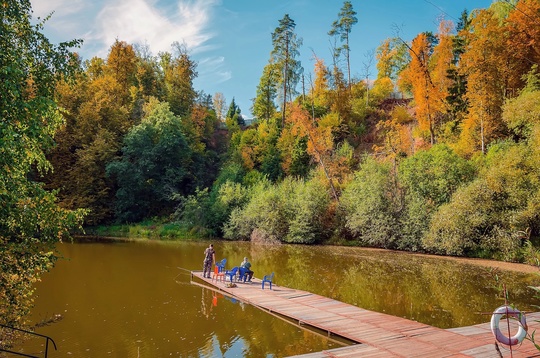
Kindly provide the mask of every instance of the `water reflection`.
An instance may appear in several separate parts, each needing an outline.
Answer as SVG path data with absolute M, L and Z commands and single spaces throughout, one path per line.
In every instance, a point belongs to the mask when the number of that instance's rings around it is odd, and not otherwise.
M 60 348 L 52 357 L 152 357 L 161 356 L 196 357 L 280 357 L 339 347 L 339 343 L 302 329 L 258 309 L 216 292 L 190 283 L 191 275 L 183 269 L 201 270 L 204 250 L 208 243 L 189 243 L 112 243 L 62 244 L 59 248 L 67 259 L 59 262 L 52 272 L 46 275 L 37 288 L 38 297 L 32 319 L 37 322 L 56 313 L 61 313 L 65 319 L 38 331 L 54 338 Z M 227 269 L 239 264 L 245 255 L 249 257 L 257 278 L 275 271 L 275 283 L 324 295 L 365 308 L 411 319 L 444 328 L 463 326 L 490 321 L 478 312 L 489 312 L 500 305 L 501 299 L 494 278 L 483 268 L 435 258 L 418 257 L 408 254 L 336 247 L 264 246 L 233 242 L 214 242 L 217 259 L 227 258 Z M 537 303 L 527 285 L 539 285 L 538 275 L 501 272 L 498 277 L 507 285 L 512 302 L 522 311 L 532 310 Z M 21 348 L 32 353 L 41 348 L 30 341 Z

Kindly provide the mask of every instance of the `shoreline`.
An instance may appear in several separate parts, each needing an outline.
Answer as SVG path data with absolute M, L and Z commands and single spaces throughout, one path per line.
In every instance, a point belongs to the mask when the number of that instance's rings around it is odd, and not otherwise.
M 478 266 L 487 267 L 530 274 L 540 274 L 540 267 L 522 263 L 509 262 L 486 259 L 439 255 L 419 253 L 405 251 L 355 246 L 327 245 L 320 245 L 323 246 L 333 246 L 341 248 L 352 248 L 370 251 L 390 252 L 394 252 L 417 256 L 419 257 L 436 258 L 470 264 Z M 155 242 L 168 241 L 191 241 L 189 240 L 164 240 L 144 238 L 135 238 L 91 235 L 73 235 L 73 241 L 82 242 L 140 242 L 151 241 Z
M 368 250 L 386 252 L 397 252 L 421 257 L 432 258 L 437 258 L 475 265 L 478 266 L 491 267 L 509 271 L 513 271 L 531 274 L 532 273 L 540 273 L 540 267 L 527 264 L 494 260 L 488 259 L 464 257 L 439 255 L 419 253 L 404 251 L 363 247 L 357 247 L 364 250 Z

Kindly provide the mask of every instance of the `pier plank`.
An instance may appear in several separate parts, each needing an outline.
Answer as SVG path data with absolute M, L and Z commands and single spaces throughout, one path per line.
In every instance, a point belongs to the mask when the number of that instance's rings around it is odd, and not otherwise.
M 345 347 L 297 356 L 298 358 L 357 357 L 371 358 L 390 357 L 460 358 L 469 357 L 481 358 L 488 357 L 498 357 L 493 338 L 488 322 L 474 326 L 446 329 L 442 329 L 406 319 L 364 309 L 310 292 L 274 285 L 272 290 L 268 288 L 262 290 L 260 279 L 254 278 L 252 283 L 237 283 L 235 287 L 227 287 L 227 283 L 202 277 L 202 271 L 191 272 L 193 282 L 198 284 L 202 283 L 244 302 L 270 312 L 296 321 L 303 326 L 309 326 L 325 331 L 330 335 L 342 337 L 357 343 Z M 540 357 L 539 353 L 531 342 L 525 341 L 519 346 L 513 347 L 512 351 L 502 345 L 501 351 L 504 357 Z M 540 328 L 540 312 L 526 313 L 530 331 Z

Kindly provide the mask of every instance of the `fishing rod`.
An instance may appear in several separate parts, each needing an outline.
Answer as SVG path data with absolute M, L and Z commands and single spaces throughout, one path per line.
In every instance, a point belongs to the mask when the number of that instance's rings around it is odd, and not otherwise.
M 177 270 L 178 269 L 186 272 L 180 272 L 174 279 L 174 281 L 177 281 L 178 276 L 180 276 L 182 274 L 187 274 L 187 272 L 190 276 L 192 275 L 192 271 L 184 268 L 180 267 L 177 266 Z

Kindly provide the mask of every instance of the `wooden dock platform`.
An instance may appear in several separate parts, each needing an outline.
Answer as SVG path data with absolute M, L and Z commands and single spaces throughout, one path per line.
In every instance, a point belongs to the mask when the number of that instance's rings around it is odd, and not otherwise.
M 450 357 L 454 358 L 463 357 L 488 358 L 495 357 L 540 357 L 540 353 L 529 340 L 525 340 L 520 346 L 510 347 L 499 344 L 500 354 L 496 350 L 495 340 L 491 332 L 489 323 L 453 329 L 443 329 L 402 318 L 367 310 L 335 300 L 308 292 L 275 285 L 271 291 L 266 283 L 265 290 L 261 290 L 261 281 L 253 277 L 253 283 L 236 283 L 236 287 L 227 287 L 226 282 L 203 278 L 201 271 L 192 271 L 192 283 L 208 285 L 239 300 L 275 314 L 281 315 L 295 321 L 301 325 L 310 326 L 327 333 L 329 337 L 342 337 L 357 344 L 325 351 L 297 356 L 303 358 L 348 357 L 380 358 L 385 357 L 414 357 L 437 358 Z M 540 327 L 540 313 L 527 313 L 527 321 L 530 332 Z M 518 329 L 514 327 L 513 332 Z

